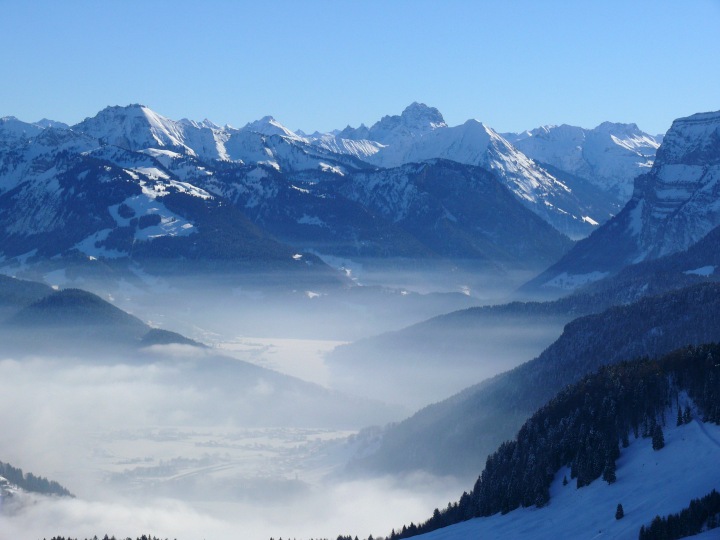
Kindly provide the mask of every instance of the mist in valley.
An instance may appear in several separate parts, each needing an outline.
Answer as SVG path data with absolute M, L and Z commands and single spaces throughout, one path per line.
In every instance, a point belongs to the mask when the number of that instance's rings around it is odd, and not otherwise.
M 0 448 L 4 461 L 67 485 L 78 498 L 60 499 L 28 495 L 5 500 L 0 528 L 2 538 L 39 538 L 68 533 L 81 537 L 108 533 L 123 537 L 147 533 L 173 538 L 248 538 L 334 536 L 341 531 L 379 535 L 408 520 L 419 520 L 442 500 L 449 500 L 460 486 L 455 480 L 422 475 L 394 478 L 343 480 L 337 475 L 343 464 L 361 445 L 353 437 L 368 418 L 341 426 L 301 403 L 299 395 L 279 396 L 270 383 L 261 383 L 234 392 L 227 388 L 197 385 L 181 356 L 177 365 L 124 363 L 92 365 L 91 359 L 7 359 L 0 361 L 2 442 Z M 281 402 L 285 422 L 267 402 Z M 336 399 L 333 406 L 344 406 Z
M 6 352 L 0 362 L 0 423 L 3 427 L 0 450 L 3 461 L 60 482 L 76 495 L 75 499 L 53 499 L 27 494 L 4 503 L 0 536 L 38 538 L 70 533 L 75 537 L 109 534 L 125 537 L 147 533 L 170 538 L 238 538 L 367 536 L 388 534 L 392 528 L 419 521 L 470 487 L 466 481 L 419 472 L 381 477 L 350 474 L 344 467 L 351 460 L 374 450 L 381 425 L 402 420 L 420 408 L 537 355 L 561 330 L 561 324 L 516 327 L 506 323 L 479 329 L 475 332 L 436 330 L 437 348 L 420 355 L 410 346 L 374 344 L 372 353 L 348 366 L 338 360 L 344 351 L 389 330 L 397 331 L 442 314 L 488 302 L 482 290 L 423 291 L 374 285 L 311 289 L 245 287 L 194 274 L 180 279 L 146 283 L 83 281 L 52 283 L 58 286 L 84 286 L 151 325 L 178 332 L 204 345 L 156 344 L 135 350 L 116 349 L 90 335 L 85 328 L 69 329 L 75 346 L 66 348 L 53 338 L 35 353 Z M 442 282 L 444 275 L 425 275 L 424 284 Z

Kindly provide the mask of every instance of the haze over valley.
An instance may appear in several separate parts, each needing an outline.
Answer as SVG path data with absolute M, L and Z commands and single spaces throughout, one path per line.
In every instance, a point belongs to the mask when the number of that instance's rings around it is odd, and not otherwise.
M 720 519 L 720 115 L 716 98 L 719 8 L 712 2 L 681 4 L 459 3 L 226 3 L 41 2 L 34 6 L 10 2 L 3 11 L 0 140 L 0 536 L 2 540 L 188 540 L 553 538 L 599 539 L 716 538 Z

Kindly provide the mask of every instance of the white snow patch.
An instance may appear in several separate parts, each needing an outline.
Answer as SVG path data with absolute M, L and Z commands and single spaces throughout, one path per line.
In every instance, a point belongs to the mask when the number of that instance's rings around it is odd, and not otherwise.
M 345 172 L 340 167 L 334 166 L 331 165 L 323 162 L 319 162 L 320 169 L 324 172 L 330 172 L 336 174 L 340 176 L 344 176 Z
M 588 223 L 593 226 L 597 226 L 600 224 L 589 216 L 583 216 L 582 219 L 582 221 Z
M 327 224 L 317 216 L 310 216 L 305 213 L 302 217 L 297 220 L 297 224 L 312 225 L 322 227 L 327 227 Z
M 112 229 L 107 228 L 96 232 L 77 243 L 74 247 L 76 249 L 89 257 L 112 259 L 119 258 L 125 256 L 125 253 L 112 249 L 97 246 L 98 243 L 106 240 Z
M 581 286 L 600 280 L 607 276 L 609 272 L 594 271 L 586 274 L 569 274 L 565 271 L 542 285 L 544 287 L 550 287 L 568 290 L 572 290 Z
M 164 182 L 155 182 L 151 184 L 143 180 L 139 180 L 142 191 L 147 197 L 154 198 L 165 196 L 169 193 L 168 188 L 173 187 L 176 191 L 206 200 L 213 198 L 208 192 L 189 183 L 169 179 Z
M 143 153 L 150 155 L 154 157 L 165 157 L 173 159 L 179 159 L 183 157 L 183 155 L 179 153 L 170 150 L 153 148 L 149 148 L 141 151 Z
M 682 273 L 689 275 L 693 275 L 704 276 L 706 277 L 711 275 L 715 272 L 716 266 L 705 266 L 692 270 L 688 270 Z
M 295 260 L 299 260 L 302 259 L 303 255 L 301 254 L 295 254 L 291 257 Z
M 139 167 L 134 170 L 154 180 L 161 179 L 165 180 L 169 180 L 170 178 L 165 172 L 155 167 Z

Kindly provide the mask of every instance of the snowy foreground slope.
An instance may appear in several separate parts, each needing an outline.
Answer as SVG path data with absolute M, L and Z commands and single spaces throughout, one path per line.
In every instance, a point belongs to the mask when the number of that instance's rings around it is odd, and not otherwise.
M 668 425 L 664 432 L 666 445 L 661 451 L 652 450 L 651 439 L 632 439 L 629 447 L 621 450 L 621 456 L 617 462 L 617 481 L 611 485 L 599 479 L 584 488 L 576 489 L 574 479 L 565 486 L 561 485 L 565 475 L 570 478 L 570 469 L 564 468 L 557 473 L 550 489 L 551 499 L 549 505 L 543 508 L 521 508 L 504 515 L 498 514 L 485 518 L 477 518 L 416 537 L 426 540 L 449 540 L 470 538 L 537 539 L 637 539 L 641 525 L 648 525 L 656 515 L 663 516 L 683 510 L 693 498 L 699 498 L 720 486 L 720 426 L 696 420 L 689 424 L 675 428 L 673 412 L 667 414 Z M 614 518 L 618 502 L 623 505 L 625 517 L 619 521 Z M 720 530 L 716 529 L 695 538 L 720 538 Z

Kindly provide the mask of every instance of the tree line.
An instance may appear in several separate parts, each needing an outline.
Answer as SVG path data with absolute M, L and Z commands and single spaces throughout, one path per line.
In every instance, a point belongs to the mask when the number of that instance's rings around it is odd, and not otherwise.
M 692 500 L 688 507 L 677 513 L 664 517 L 656 516 L 649 526 L 642 526 L 639 535 L 639 540 L 674 540 L 698 534 L 704 530 L 711 530 L 720 526 L 720 493 L 713 489 L 710 493 L 701 498 Z

